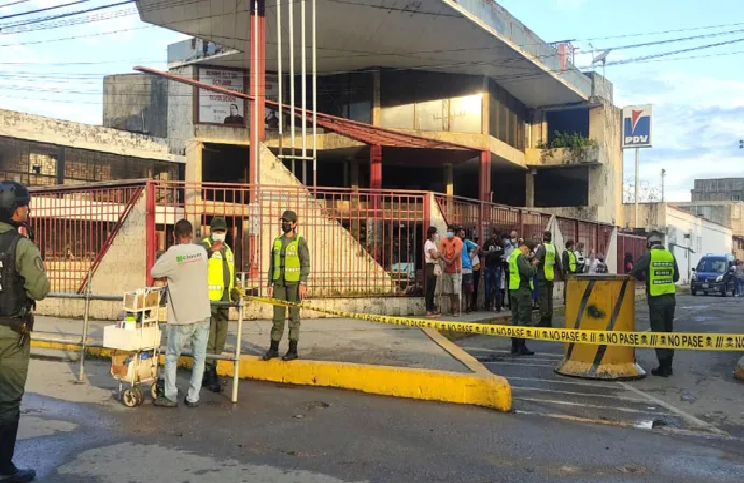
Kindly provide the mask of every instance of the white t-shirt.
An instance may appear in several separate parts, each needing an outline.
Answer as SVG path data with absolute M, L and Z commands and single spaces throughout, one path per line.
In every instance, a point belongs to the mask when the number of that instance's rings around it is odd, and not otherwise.
M 433 249 L 436 254 L 437 250 L 437 246 L 433 241 L 429 240 L 428 239 L 425 243 L 424 247 L 425 263 L 433 263 L 436 261 L 435 260 L 431 258 L 430 251 L 431 250 Z

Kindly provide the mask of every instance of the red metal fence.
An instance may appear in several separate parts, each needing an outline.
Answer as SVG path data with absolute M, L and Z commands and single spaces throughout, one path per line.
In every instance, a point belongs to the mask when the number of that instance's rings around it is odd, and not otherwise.
M 54 186 L 32 189 L 30 232 L 42 255 L 54 291 L 75 292 L 81 291 L 86 286 L 88 274 L 94 271 L 105 255 L 135 203 L 140 199 L 145 185 L 143 181 L 79 186 Z
M 262 293 L 268 284 L 267 268 L 273 239 L 280 234 L 280 217 L 284 210 L 295 210 L 299 219 L 299 233 L 307 239 L 311 258 L 310 292 L 312 296 L 421 295 L 425 230 L 432 222 L 430 210 L 439 210 L 446 223 L 462 226 L 475 234 L 516 231 L 527 238 L 540 238 L 552 215 L 546 213 L 420 191 L 395 191 L 331 188 L 308 188 L 301 185 L 277 186 L 216 183 L 200 184 L 152 180 L 134 181 L 68 186 L 50 186 L 32 189 L 32 225 L 55 291 L 76 292 L 84 289 L 89 274 L 94 272 L 121 230 L 142 230 L 136 235 L 145 242 L 147 268 L 173 243 L 173 226 L 181 217 L 190 220 L 195 228 L 196 242 L 209 235 L 209 223 L 217 216 L 224 217 L 228 226 L 227 243 L 235 252 L 236 271 L 247 289 L 254 293 Z M 572 219 L 556 217 L 564 238 L 584 243 L 586 252 L 606 253 L 613 227 Z M 625 235 L 618 238 L 619 269 L 625 252 L 630 250 L 635 259 L 645 247 L 645 239 Z M 123 225 L 136 205 L 139 222 Z
M 634 263 L 647 249 L 647 241 L 645 237 L 626 233 L 618 233 L 617 240 L 617 247 L 618 273 L 625 273 L 625 260 L 626 254 L 630 254 Z

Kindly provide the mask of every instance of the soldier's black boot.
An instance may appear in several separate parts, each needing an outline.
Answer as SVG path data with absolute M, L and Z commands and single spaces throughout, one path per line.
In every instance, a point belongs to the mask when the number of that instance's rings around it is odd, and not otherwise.
M 519 351 L 519 343 L 518 339 L 514 338 L 512 338 L 512 341 L 511 354 L 517 354 Z
M 522 338 L 519 342 L 519 350 L 518 354 L 524 356 L 532 356 L 534 355 L 534 351 L 529 350 L 526 346 L 525 340 Z
M 35 479 L 36 473 L 34 470 L 23 470 L 19 469 L 12 463 L 18 430 L 18 418 L 14 423 L 6 424 L 0 427 L 0 482 L 7 483 L 16 483 L 29 482 Z
M 269 350 L 267 351 L 263 357 L 263 360 L 266 361 L 270 360 L 279 356 L 279 341 L 273 341 L 272 339 L 271 344 Z
M 281 357 L 283 361 L 290 361 L 298 359 L 298 355 L 297 348 L 298 342 L 296 341 L 289 341 L 289 347 L 288 351 L 285 356 Z
M 211 383 L 206 387 L 211 391 L 215 393 L 222 393 L 222 385 L 216 370 L 216 365 L 210 367 L 210 379 Z

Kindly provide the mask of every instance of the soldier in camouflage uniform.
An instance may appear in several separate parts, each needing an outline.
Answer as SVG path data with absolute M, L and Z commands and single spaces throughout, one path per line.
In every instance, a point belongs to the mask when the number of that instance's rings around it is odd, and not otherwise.
M 34 302 L 42 300 L 51 290 L 39 251 L 32 241 L 19 234 L 18 227 L 26 225 L 29 213 L 30 194 L 23 185 L 13 182 L 2 182 L 0 186 L 0 482 L 26 482 L 35 479 L 35 470 L 20 470 L 12 463 L 18 429 L 21 403 L 27 376 L 30 353 L 30 334 L 33 322 L 31 311 Z

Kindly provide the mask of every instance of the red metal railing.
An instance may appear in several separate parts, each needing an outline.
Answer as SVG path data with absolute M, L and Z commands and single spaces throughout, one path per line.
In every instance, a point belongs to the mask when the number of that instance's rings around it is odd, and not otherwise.
M 299 233 L 308 240 L 311 260 L 309 286 L 312 296 L 414 295 L 422 292 L 423 244 L 430 221 L 430 204 L 433 197 L 446 223 L 462 226 L 477 235 L 516 230 L 527 239 L 540 238 L 552 215 L 535 211 L 426 192 L 331 188 L 308 188 L 300 185 L 278 186 L 214 183 L 201 184 L 150 180 L 36 188 L 32 190 L 32 226 L 55 291 L 74 292 L 84 288 L 87 274 L 96 270 L 116 237 L 123 230 L 144 241 L 144 265 L 150 268 L 159 252 L 163 252 L 173 242 L 173 225 L 181 218 L 189 219 L 195 226 L 197 241 L 209 235 L 209 224 L 215 216 L 225 217 L 228 228 L 227 240 L 235 254 L 236 270 L 251 293 L 263 293 L 268 283 L 267 268 L 273 239 L 280 234 L 280 216 L 286 210 L 296 211 L 299 219 Z M 586 252 L 606 253 L 613 227 L 572 219 L 556 217 L 564 238 L 584 243 Z M 624 252 L 631 251 L 635 260 L 645 247 L 645 239 L 622 234 L 618 239 L 619 270 Z M 123 223 L 139 203 L 137 223 Z M 142 283 L 152 283 L 143 272 Z
M 280 217 L 285 210 L 295 211 L 298 216 L 298 232 L 308 241 L 311 268 L 308 286 L 313 296 L 368 295 L 376 294 L 397 295 L 420 293 L 422 281 L 422 259 L 426 225 L 426 193 L 420 192 L 327 188 L 309 189 L 302 186 L 254 186 L 239 184 L 157 182 L 154 186 L 155 205 L 154 211 L 156 251 L 164 251 L 172 241 L 172 225 L 181 218 L 189 219 L 194 225 L 199 239 L 209 236 L 209 224 L 215 216 L 224 217 L 228 226 L 227 243 L 235 252 L 236 270 L 255 293 L 261 293 L 268 284 L 267 268 L 273 239 L 280 234 Z
M 133 206 L 140 198 L 145 183 L 141 179 L 129 182 L 101 183 L 79 186 L 53 186 L 32 188 L 31 215 L 30 224 L 35 242 L 40 250 L 53 291 L 78 292 L 84 288 L 89 274 L 94 272 L 100 263 Z

